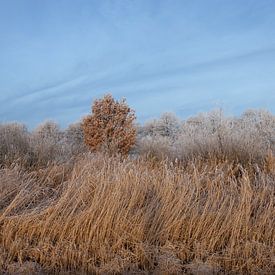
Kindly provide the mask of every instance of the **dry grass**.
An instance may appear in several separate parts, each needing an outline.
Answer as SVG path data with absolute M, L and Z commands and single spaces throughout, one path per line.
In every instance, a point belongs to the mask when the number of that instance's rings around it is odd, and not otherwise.
M 18 165 L 0 170 L 0 271 L 14 273 L 70 272 L 74 274 L 97 273 L 143 273 L 168 274 L 187 273 L 191 274 L 240 273 L 271 274 L 275 272 L 275 158 L 271 153 L 266 160 L 266 165 L 260 168 L 255 165 L 247 168 L 233 162 L 211 158 L 206 161 L 198 159 L 183 165 L 167 161 L 155 162 L 141 158 L 129 159 L 112 158 L 101 155 L 88 155 L 72 164 L 53 165 L 45 169 L 30 172 L 22 171 Z
M 0 274 L 45 274 L 60 273 L 64 274 L 107 273 L 127 274 L 131 273 L 154 274 L 211 274 L 224 273 L 275 274 L 275 116 L 265 111 L 248 111 L 238 118 L 227 118 L 220 112 L 199 115 L 183 122 L 170 114 L 165 114 L 160 119 L 139 127 L 136 147 L 127 158 L 88 153 L 83 141 L 83 133 L 80 123 L 69 126 L 65 131 L 53 122 L 46 122 L 30 133 L 25 126 L 16 123 L 0 124 Z

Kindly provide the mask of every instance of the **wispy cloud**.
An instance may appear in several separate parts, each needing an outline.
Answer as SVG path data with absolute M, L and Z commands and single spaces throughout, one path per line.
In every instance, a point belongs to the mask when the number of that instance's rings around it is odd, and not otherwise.
M 251 106 L 256 107 L 265 107 L 275 111 L 275 81 L 273 75 L 275 68 L 275 23 L 272 11 L 275 7 L 272 0 L 254 1 L 245 4 L 240 1 L 219 1 L 215 0 L 177 1 L 169 4 L 165 1 L 125 1 L 121 2 L 105 1 L 101 2 L 95 1 L 53 1 L 39 2 L 30 0 L 27 5 L 17 1 L 17 5 L 11 5 L 9 1 L 4 1 L 0 13 L 0 120 L 20 119 L 30 125 L 47 118 L 55 119 L 64 125 L 88 112 L 91 100 L 109 91 L 118 97 L 124 96 L 136 110 L 141 120 L 168 110 L 184 115 L 213 107 L 218 101 L 224 107 L 234 111 Z

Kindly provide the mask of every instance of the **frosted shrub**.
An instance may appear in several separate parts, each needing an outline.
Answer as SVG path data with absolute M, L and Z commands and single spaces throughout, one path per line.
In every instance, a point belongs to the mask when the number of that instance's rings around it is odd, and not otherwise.
M 189 158 L 198 155 L 206 156 L 207 155 L 214 155 L 244 162 L 252 160 L 260 161 L 266 156 L 269 150 L 274 150 L 274 141 L 275 133 L 274 116 L 266 111 L 250 111 L 245 113 L 239 118 L 235 118 L 225 117 L 221 111 L 215 111 L 208 113 L 199 115 L 189 119 L 184 122 L 177 142 L 176 143 L 177 150 L 176 150 L 181 158 Z
M 180 127 L 181 125 L 180 121 L 174 114 L 170 113 L 165 113 L 159 118 L 161 119 L 157 119 L 148 122 L 140 129 L 139 134 L 141 137 L 148 136 L 154 137 L 155 136 L 167 137 L 167 138 L 172 140 L 173 141 L 176 139 L 180 131 Z
M 249 128 L 252 133 L 253 134 L 257 133 L 258 138 L 265 144 L 262 145 L 266 148 L 269 148 L 274 151 L 275 151 L 275 116 L 271 113 L 265 110 L 248 110 L 242 115 L 240 121 L 240 125 L 242 129 L 247 128 L 245 129 Z
M 75 156 L 82 153 L 87 151 L 87 148 L 84 143 L 84 135 L 82 127 L 80 122 L 72 124 L 71 123 L 65 131 L 65 142 L 71 156 Z
M 17 123 L 11 123 L 7 124 L 0 124 L 0 165 L 10 164 L 17 160 L 24 161 L 24 162 L 29 161 L 31 156 L 30 151 L 29 138 L 29 134 L 25 125 Z
M 166 115 L 159 119 L 147 123 L 138 129 L 138 151 L 143 154 L 149 153 L 158 156 L 164 156 L 186 160 L 195 158 L 199 156 L 204 157 L 208 157 L 215 156 L 219 158 L 225 158 L 244 163 L 255 161 L 260 164 L 266 156 L 271 152 L 275 153 L 275 116 L 266 111 L 258 110 L 249 110 L 239 117 L 225 117 L 221 110 L 215 110 L 208 113 L 203 113 L 188 119 L 182 122 L 176 119 L 172 119 Z
M 37 157 L 37 162 L 41 165 L 46 165 L 50 162 L 55 161 L 60 161 L 64 159 L 66 152 L 66 148 L 64 148 L 64 135 L 57 123 L 50 121 L 46 121 L 40 125 L 33 131 L 32 136 L 32 145 L 34 152 Z
M 221 111 L 212 111 L 212 112 L 203 114 L 199 114 L 198 116 L 190 118 L 183 123 L 182 126 L 181 131 L 175 144 L 179 157 L 184 158 L 194 155 L 203 155 L 212 153 L 219 154 L 223 154 L 225 141 L 224 139 L 230 130 L 230 124 Z
M 266 111 L 258 110 L 249 110 L 244 113 L 240 118 L 235 121 L 231 139 L 230 143 L 234 146 L 235 152 L 239 154 L 246 155 L 247 158 L 257 159 L 261 159 L 265 157 L 268 153 L 270 151 L 274 153 L 275 151 L 275 145 L 274 141 L 275 133 L 275 117 L 270 113 Z
M 147 151 L 153 152 L 156 154 L 158 145 L 159 143 L 159 152 L 157 155 L 164 155 L 164 152 L 170 158 L 178 158 L 183 159 L 188 158 L 194 155 L 210 153 L 211 152 L 221 152 L 224 142 L 223 138 L 226 130 L 225 123 L 225 119 L 221 111 L 214 111 L 207 114 L 201 114 L 182 122 L 173 115 L 169 114 L 164 114 L 159 120 L 155 120 L 145 124 L 143 128 L 142 135 L 140 134 L 139 143 L 140 151 L 144 153 Z
M 156 119 L 145 123 L 145 125 L 138 128 L 138 141 L 137 146 L 139 154 L 148 155 L 152 157 L 156 157 L 157 159 L 168 158 L 174 157 L 175 153 L 175 148 L 174 143 L 178 138 L 180 131 L 181 127 L 181 123 L 179 119 L 175 115 L 171 113 L 165 113 L 159 118 L 161 119 Z
M 181 124 L 180 125 L 180 121 L 174 114 L 170 113 L 164 113 L 157 122 L 156 125 L 155 130 L 157 134 L 164 137 L 168 137 L 170 139 L 174 141 L 177 137 L 179 133 Z
M 180 121 L 175 115 L 168 113 L 163 114 L 160 118 L 146 123 L 142 126 L 134 126 L 134 113 L 128 106 L 125 101 L 116 101 L 110 96 L 106 96 L 102 99 L 95 101 L 91 115 L 84 119 L 83 123 L 72 124 L 63 132 L 55 122 L 49 121 L 40 125 L 30 134 L 24 125 L 18 123 L 0 124 L 0 166 L 8 166 L 15 162 L 26 166 L 46 166 L 52 163 L 63 162 L 88 151 L 88 147 L 93 151 L 102 150 L 111 153 L 118 153 L 127 154 L 136 141 L 136 149 L 131 153 L 151 156 L 158 159 L 168 158 L 172 159 L 187 160 L 199 157 L 208 158 L 213 156 L 238 162 L 245 163 L 251 162 L 260 163 L 269 155 L 275 154 L 275 117 L 272 113 L 262 110 L 248 110 L 239 117 L 226 117 L 221 110 L 215 110 L 208 113 L 199 114 L 184 121 Z

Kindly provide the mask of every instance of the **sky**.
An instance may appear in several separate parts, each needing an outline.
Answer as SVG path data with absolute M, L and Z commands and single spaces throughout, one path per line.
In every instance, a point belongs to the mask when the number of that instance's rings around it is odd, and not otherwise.
M 17 121 L 33 127 L 46 120 L 54 120 L 64 127 L 81 119 L 90 112 L 92 101 L 110 92 L 118 99 L 125 97 L 129 105 L 135 110 L 139 123 L 159 116 L 165 112 L 172 112 L 183 118 L 220 107 L 229 115 L 237 115 L 247 109 L 256 108 L 267 109 L 275 114 L 275 0 L 112 0 L 0 0 L 0 122 Z

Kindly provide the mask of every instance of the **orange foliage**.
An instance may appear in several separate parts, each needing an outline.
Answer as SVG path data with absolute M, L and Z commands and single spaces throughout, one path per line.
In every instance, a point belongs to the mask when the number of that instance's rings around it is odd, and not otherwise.
M 92 114 L 84 118 L 82 125 L 84 134 L 84 141 L 91 151 L 102 151 L 107 152 L 110 154 L 120 153 L 124 155 L 128 153 L 131 148 L 135 143 L 136 139 L 136 130 L 133 124 L 133 122 L 136 118 L 133 110 L 129 108 L 125 100 L 117 101 L 109 94 L 100 99 L 95 100 L 92 106 Z

